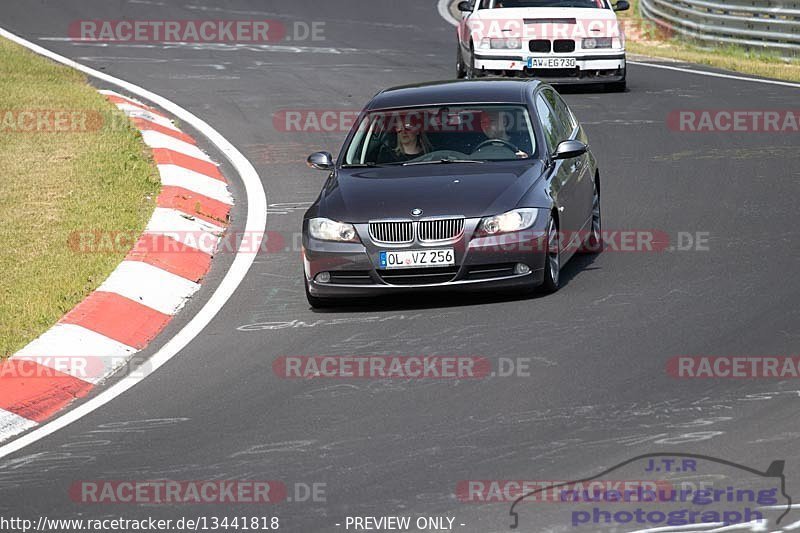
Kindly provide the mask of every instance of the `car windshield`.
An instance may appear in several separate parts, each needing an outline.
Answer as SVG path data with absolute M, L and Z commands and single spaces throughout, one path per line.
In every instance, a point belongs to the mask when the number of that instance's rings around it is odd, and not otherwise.
M 494 0 L 492 8 L 524 8 L 547 7 L 565 7 L 588 8 L 605 8 L 604 0 Z
M 344 151 L 343 166 L 454 163 L 482 163 L 494 161 L 527 159 L 536 156 L 536 144 L 530 117 L 526 108 L 521 105 L 454 105 L 432 107 L 385 110 L 369 113 L 359 123 L 351 141 Z

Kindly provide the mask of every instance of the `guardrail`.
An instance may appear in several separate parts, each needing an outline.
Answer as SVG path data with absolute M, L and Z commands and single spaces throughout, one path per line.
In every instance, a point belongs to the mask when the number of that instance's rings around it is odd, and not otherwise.
M 640 7 L 643 16 L 670 30 L 700 41 L 717 44 L 724 43 L 735 44 L 751 48 L 758 48 L 776 51 L 785 56 L 800 56 L 800 0 L 640 0 Z

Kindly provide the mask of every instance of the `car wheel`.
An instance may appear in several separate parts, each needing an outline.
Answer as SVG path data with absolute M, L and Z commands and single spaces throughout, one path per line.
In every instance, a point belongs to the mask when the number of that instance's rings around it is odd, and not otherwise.
M 547 241 L 547 252 L 545 256 L 544 275 L 544 279 L 540 287 L 540 292 L 547 294 L 554 293 L 559 289 L 560 277 L 560 240 L 559 229 L 552 215 L 548 224 L 546 237 Z
M 469 62 L 466 67 L 465 74 L 465 79 L 476 79 L 476 73 L 474 64 L 475 60 L 474 53 L 474 47 L 471 42 L 470 47 Z
M 624 77 L 622 81 L 605 84 L 608 91 L 615 92 L 625 92 L 627 88 L 627 82 Z
M 466 77 L 467 73 L 465 68 L 461 51 L 461 47 L 460 42 L 457 42 L 457 58 L 456 71 L 457 69 L 456 75 L 457 79 L 462 79 Z
M 603 247 L 602 236 L 602 221 L 600 195 L 599 189 L 596 182 L 594 188 L 592 204 L 592 216 L 590 232 L 587 238 L 579 250 L 580 253 L 593 254 L 601 252 Z

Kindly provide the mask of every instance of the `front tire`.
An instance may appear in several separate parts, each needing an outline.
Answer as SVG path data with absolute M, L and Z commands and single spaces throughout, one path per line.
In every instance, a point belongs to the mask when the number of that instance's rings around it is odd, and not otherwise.
M 558 227 L 552 215 L 548 224 L 546 237 L 547 239 L 547 252 L 545 256 L 544 275 L 544 279 L 538 290 L 544 294 L 550 294 L 556 292 L 560 286 L 560 236 Z
M 465 79 L 474 79 L 478 76 L 476 76 L 475 65 L 474 67 L 475 62 L 474 45 L 470 42 L 470 47 L 469 62 L 465 68 Z
M 608 87 L 611 93 L 612 92 L 617 92 L 621 93 L 626 91 L 627 89 L 627 85 L 626 81 L 622 81 L 609 84 L 608 83 Z
M 467 72 L 464 64 L 461 49 L 461 43 L 457 41 L 457 54 L 456 75 L 457 79 L 463 79 L 467 76 Z
M 623 79 L 620 81 L 606 84 L 606 90 L 613 92 L 625 92 L 627 88 L 626 72 L 623 72 Z
M 592 214 L 592 218 L 590 232 L 587 238 L 577 252 L 585 254 L 594 254 L 599 253 L 603 250 L 602 231 L 602 220 L 599 185 L 595 182 L 593 195 Z

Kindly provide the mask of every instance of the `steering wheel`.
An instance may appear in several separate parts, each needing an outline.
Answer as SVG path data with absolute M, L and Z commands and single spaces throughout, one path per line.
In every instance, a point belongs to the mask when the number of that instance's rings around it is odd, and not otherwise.
M 480 143 L 475 149 L 473 153 L 478 151 L 484 147 L 492 144 L 497 145 L 503 145 L 515 152 L 522 152 L 519 148 L 510 142 L 502 139 L 496 138 L 488 139 Z

